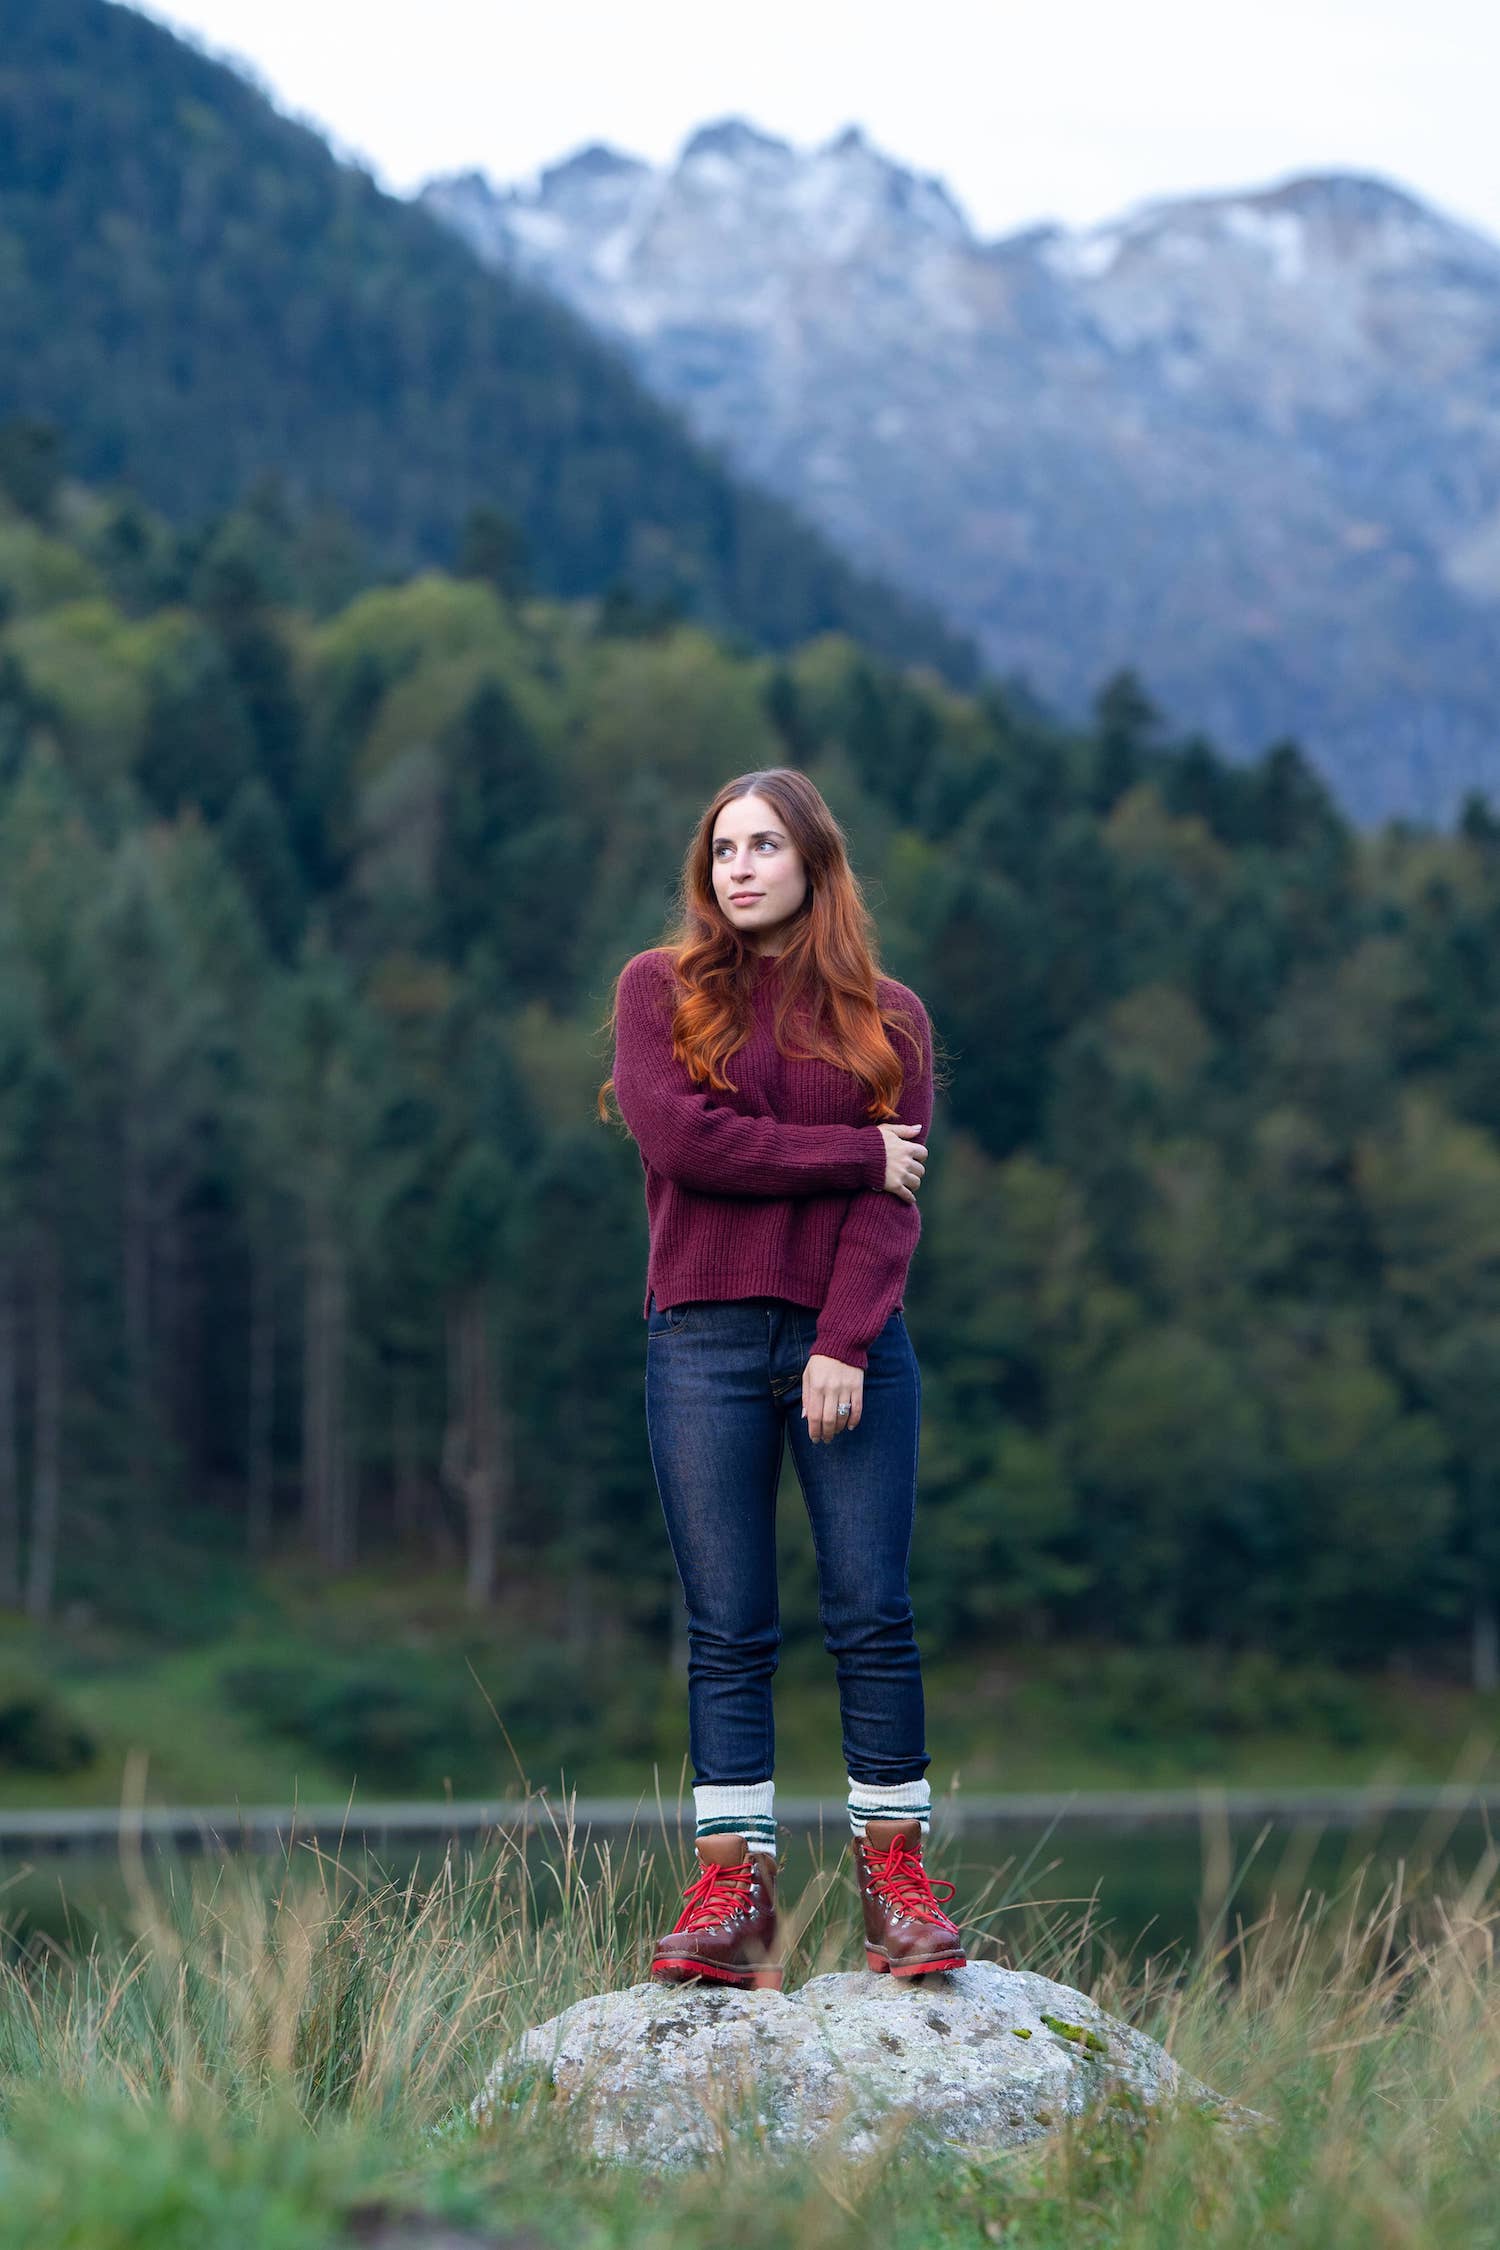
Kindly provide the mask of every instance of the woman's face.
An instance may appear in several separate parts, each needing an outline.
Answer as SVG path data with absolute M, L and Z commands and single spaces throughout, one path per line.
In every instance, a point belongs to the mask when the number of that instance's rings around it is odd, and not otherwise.
M 726 920 L 739 929 L 752 949 L 769 955 L 783 950 L 789 922 L 801 907 L 809 889 L 804 862 L 783 826 L 775 808 L 765 799 L 753 794 L 724 804 L 715 821 L 711 856 L 715 893 Z

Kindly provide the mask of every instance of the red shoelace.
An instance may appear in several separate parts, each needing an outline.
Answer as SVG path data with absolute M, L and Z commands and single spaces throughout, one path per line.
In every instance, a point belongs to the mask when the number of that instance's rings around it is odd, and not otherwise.
M 885 1850 L 866 1842 L 865 1849 L 872 1879 L 896 1909 L 950 1928 L 956 1928 L 939 1903 L 920 1855 L 912 1851 L 905 1837 L 897 1835 Z M 944 1904 L 955 1896 L 957 1884 L 940 1878 L 936 1882 L 945 1895 Z
M 754 1869 L 748 1855 L 744 1860 L 726 1865 L 704 1864 L 700 1873 L 687 1887 L 683 1913 L 673 1928 L 678 1932 L 702 1929 L 724 1919 L 748 1905 Z

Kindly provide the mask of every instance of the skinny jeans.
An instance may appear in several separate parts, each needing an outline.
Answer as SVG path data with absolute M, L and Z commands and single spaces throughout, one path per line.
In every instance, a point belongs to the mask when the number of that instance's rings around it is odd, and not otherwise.
M 921 1375 L 902 1312 L 894 1311 L 868 1348 L 860 1423 L 825 1443 L 812 1443 L 801 1413 L 801 1382 L 816 1330 L 816 1312 L 776 1296 L 658 1306 L 652 1294 L 647 1315 L 645 1399 L 652 1465 L 687 1611 L 690 1756 L 698 1784 L 752 1783 L 772 1779 L 775 1747 L 772 1684 L 781 1642 L 775 1544 L 778 1487 L 787 1435 L 813 1534 L 824 1644 L 835 1659 L 844 1755 L 849 1778 L 872 1785 L 919 1780 L 928 1766 L 922 1681 L 909 1587 L 920 1427 Z

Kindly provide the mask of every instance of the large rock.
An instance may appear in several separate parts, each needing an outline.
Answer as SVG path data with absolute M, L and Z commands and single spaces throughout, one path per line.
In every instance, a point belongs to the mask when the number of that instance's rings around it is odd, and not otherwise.
M 911 1983 L 865 1973 L 822 1974 L 790 1994 L 649 1982 L 581 2001 L 526 2034 L 495 2067 L 469 2111 L 480 2122 L 498 2106 L 523 2101 L 541 2084 L 574 2111 L 586 2145 L 599 2157 L 662 2168 L 682 2165 L 717 2150 L 729 2135 L 749 2131 L 777 2150 L 810 2146 L 832 2133 L 851 2155 L 867 2151 L 899 2110 L 906 2130 L 956 2152 L 978 2154 L 1034 2140 L 1093 2105 L 1109 2101 L 1144 2112 L 1186 2097 L 1233 2126 L 1263 2122 L 1187 2075 L 1158 2043 L 1103 2012 L 1081 1992 L 1037 1974 L 982 1961 Z

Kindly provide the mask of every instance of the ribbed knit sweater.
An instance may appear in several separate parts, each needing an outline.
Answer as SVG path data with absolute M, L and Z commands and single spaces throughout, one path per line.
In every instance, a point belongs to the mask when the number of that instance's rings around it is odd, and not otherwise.
M 620 978 L 613 1078 L 617 1103 L 642 1155 L 650 1241 L 643 1313 L 689 1301 L 779 1296 L 819 1312 L 812 1350 L 858 1368 L 868 1366 L 868 1346 L 903 1300 L 906 1275 L 922 1227 L 917 1206 L 885 1191 L 886 1138 L 866 1114 L 871 1092 L 861 1079 L 829 1062 L 788 1058 L 776 1046 L 772 1019 L 780 972 L 776 956 L 757 959 L 752 1000 L 754 1031 L 725 1065 L 736 1090 L 719 1092 L 695 1083 L 671 1049 L 677 989 L 669 951 L 653 948 L 630 959 Z M 909 987 L 884 976 L 877 981 L 880 1000 L 907 1010 L 923 1041 L 920 1069 L 898 1030 L 889 1035 L 907 1070 L 898 1115 L 929 1139 L 932 1113 L 932 1035 L 926 1009 Z

